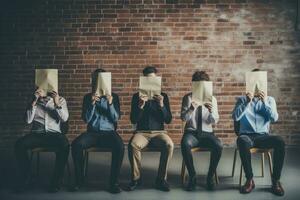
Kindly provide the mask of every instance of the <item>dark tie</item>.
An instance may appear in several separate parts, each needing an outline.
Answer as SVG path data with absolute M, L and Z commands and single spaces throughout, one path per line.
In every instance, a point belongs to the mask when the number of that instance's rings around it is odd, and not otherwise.
M 197 121 L 197 133 L 200 133 L 201 135 L 202 131 L 202 106 L 198 106 L 197 110 L 198 114 Z

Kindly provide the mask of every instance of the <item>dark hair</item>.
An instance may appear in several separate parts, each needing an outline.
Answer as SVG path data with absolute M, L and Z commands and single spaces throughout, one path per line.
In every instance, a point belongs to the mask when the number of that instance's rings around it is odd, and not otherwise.
M 256 68 L 251 71 L 253 72 L 262 71 L 258 68 Z
M 94 70 L 92 73 L 92 92 L 95 92 L 96 88 L 96 84 L 98 80 L 97 81 L 98 77 L 98 73 L 105 72 L 107 71 L 101 68 L 98 69 Z
M 144 68 L 143 71 L 143 75 L 146 76 L 151 73 L 157 73 L 157 69 L 153 66 L 148 66 Z
M 192 79 L 192 81 L 209 81 L 210 79 L 208 74 L 204 71 L 197 71 L 193 74 Z

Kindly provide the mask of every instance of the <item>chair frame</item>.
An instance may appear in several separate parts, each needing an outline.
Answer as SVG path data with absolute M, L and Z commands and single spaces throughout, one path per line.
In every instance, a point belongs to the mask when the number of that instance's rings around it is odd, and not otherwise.
M 92 147 L 89 148 L 84 151 L 83 167 L 84 165 L 83 169 L 84 173 L 84 180 L 86 181 L 88 178 L 88 167 L 89 157 L 89 153 L 94 152 L 111 152 L 111 148 Z M 142 152 L 161 152 L 161 149 L 153 147 L 147 147 L 143 149 Z
M 272 149 L 264 148 L 258 148 L 254 147 L 250 149 L 250 153 L 253 154 L 261 154 L 261 176 L 259 177 L 264 177 L 265 163 L 265 155 L 266 153 L 269 165 L 269 169 L 271 177 L 272 177 L 273 170 L 272 161 L 272 154 L 271 156 Z M 236 146 L 234 154 L 233 165 L 232 170 L 231 177 L 234 177 L 235 171 L 236 162 L 238 149 Z M 238 135 L 239 137 L 239 127 L 240 125 L 238 121 L 234 121 L 234 131 L 237 137 Z M 239 186 L 241 186 L 243 177 L 243 169 L 242 162 L 240 168 Z
M 182 185 L 186 185 L 185 184 L 187 177 L 186 169 L 186 165 L 184 161 L 184 159 L 182 159 L 181 175 L 181 179 Z M 190 150 L 193 152 L 210 152 L 210 149 L 207 148 L 195 147 Z M 217 173 L 217 171 L 215 171 L 214 177 L 217 185 L 218 183 L 219 185 L 219 179 Z M 184 134 L 184 130 L 186 122 L 184 120 L 182 123 L 182 134 Z
M 44 153 L 50 153 L 57 152 L 58 150 L 57 148 L 53 147 L 38 147 L 30 150 L 30 158 L 29 156 L 30 164 L 30 170 L 32 165 L 34 154 L 36 154 L 36 176 L 39 177 L 40 167 L 40 153 L 46 152 Z M 68 121 L 64 122 L 61 122 L 61 125 L 60 125 L 62 132 L 62 134 L 67 134 L 68 132 L 69 126 Z M 66 164 L 68 176 L 68 182 L 70 182 L 71 178 L 71 172 L 70 167 L 68 159 Z M 30 171 L 30 179 L 32 179 L 32 174 Z M 64 183 L 64 180 L 63 181 Z

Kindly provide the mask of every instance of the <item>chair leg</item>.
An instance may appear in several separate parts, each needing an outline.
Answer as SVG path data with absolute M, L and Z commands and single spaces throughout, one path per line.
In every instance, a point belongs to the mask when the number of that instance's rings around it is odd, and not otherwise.
M 232 169 L 232 173 L 231 177 L 234 177 L 235 172 L 235 168 L 237 156 L 237 149 L 236 147 L 234 154 L 233 165 Z
M 273 171 L 272 160 L 271 154 L 269 151 L 267 154 L 269 164 L 269 168 L 271 177 L 272 178 Z
M 87 180 L 88 176 L 88 166 L 89 156 L 89 152 L 84 153 L 86 154 L 85 157 L 85 166 L 84 179 Z
M 264 173 L 265 165 L 264 153 L 262 153 L 261 156 L 261 177 L 264 177 Z
M 242 164 L 241 163 L 240 172 L 239 185 L 240 188 L 242 184 L 242 180 L 243 176 L 242 178 L 243 174 Z
M 30 152 L 29 161 L 29 171 L 30 169 L 29 178 L 30 183 L 32 180 L 33 172 L 32 165 L 33 167 L 32 163 L 34 154 L 31 150 Z
M 71 182 L 71 174 L 69 162 L 67 159 L 66 166 L 65 167 L 67 171 L 68 176 L 67 180 L 69 185 Z M 64 184 L 65 182 L 65 174 L 62 180 L 63 182 Z
M 37 173 L 37 177 L 39 177 L 39 173 L 40 169 L 39 170 L 40 158 L 40 154 L 41 153 L 37 152 L 37 162 L 36 160 L 37 167 L 36 165 L 37 169 L 36 167 Z
M 186 166 L 185 168 L 185 163 L 183 159 L 182 161 L 181 176 L 182 185 L 186 184 L 185 183 L 186 171 L 185 170 Z
M 216 170 L 214 177 L 215 175 L 215 179 L 217 186 L 219 183 L 219 179 L 217 173 L 217 172 Z

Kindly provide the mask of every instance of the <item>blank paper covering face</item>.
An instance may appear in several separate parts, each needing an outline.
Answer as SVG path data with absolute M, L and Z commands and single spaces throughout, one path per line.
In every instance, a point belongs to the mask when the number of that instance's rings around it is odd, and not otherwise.
M 194 101 L 198 103 L 200 105 L 202 105 L 206 103 L 211 103 L 212 101 L 212 94 L 213 90 L 212 83 L 211 81 L 193 81 L 192 84 L 192 101 Z
M 267 95 L 267 72 L 265 71 L 258 71 L 256 72 L 247 72 L 246 75 L 246 91 L 247 93 L 250 92 L 255 95 L 256 95 L 259 90 L 264 92 L 266 97 Z
M 102 73 L 98 73 L 97 86 L 96 90 L 96 94 L 98 94 L 100 96 L 107 95 L 111 95 L 111 73 L 109 72 L 100 72 Z
M 156 76 L 154 77 L 147 77 L 143 76 L 138 80 L 140 80 L 139 85 L 139 95 L 142 96 L 148 96 L 149 100 L 150 99 L 155 95 L 160 95 L 161 93 L 161 77 Z
M 54 90 L 54 91 L 58 92 L 58 70 L 56 69 L 36 69 L 35 74 L 35 83 L 38 88 L 42 89 L 46 92 L 50 92 Z

